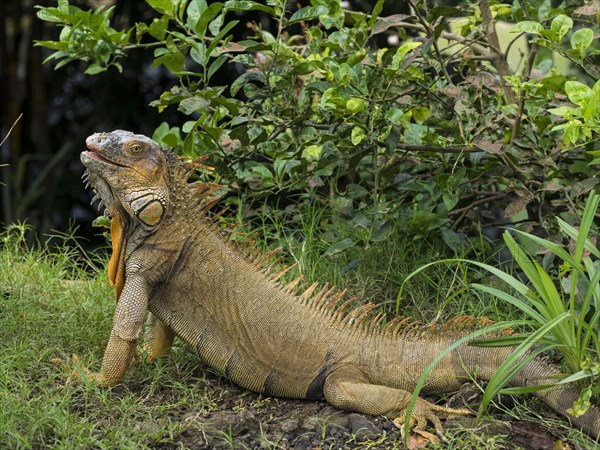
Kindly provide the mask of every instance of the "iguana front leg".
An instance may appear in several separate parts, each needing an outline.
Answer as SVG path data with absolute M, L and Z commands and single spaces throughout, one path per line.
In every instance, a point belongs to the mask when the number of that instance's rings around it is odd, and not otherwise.
M 116 309 L 111 334 L 104 355 L 100 373 L 89 373 L 88 377 L 93 381 L 102 386 L 111 386 L 120 382 L 131 362 L 134 354 L 137 341 L 142 331 L 147 311 L 149 288 L 148 284 L 142 276 L 128 274 Z
M 131 363 L 134 354 L 137 341 L 142 331 L 147 310 L 149 287 L 144 278 L 138 275 L 128 275 L 125 282 L 115 313 L 111 334 L 105 350 L 100 372 L 96 373 L 85 370 L 89 380 L 101 386 L 112 386 L 120 382 Z
M 329 403 L 340 409 L 349 410 L 371 415 L 380 415 L 393 419 L 395 424 L 401 428 L 406 416 L 406 412 L 412 393 L 404 390 L 370 383 L 361 373 L 354 370 L 346 370 L 342 369 L 334 372 L 326 378 L 324 386 L 324 396 Z M 433 424 L 439 437 L 443 437 L 443 427 L 436 413 L 465 415 L 472 413 L 467 409 L 452 409 L 436 405 L 418 397 L 411 414 L 410 423 L 410 428 L 424 435 L 429 434 L 424 431 L 428 421 Z
M 163 322 L 152 314 L 150 312 L 144 337 L 143 350 L 147 355 L 148 362 L 151 362 L 168 353 L 171 347 L 175 336 L 173 331 Z

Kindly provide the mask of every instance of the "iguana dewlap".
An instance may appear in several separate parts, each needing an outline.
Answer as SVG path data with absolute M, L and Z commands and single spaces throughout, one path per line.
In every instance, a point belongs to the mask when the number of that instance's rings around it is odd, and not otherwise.
M 296 280 L 286 286 L 279 281 L 280 274 L 264 268 L 269 256 L 253 257 L 224 236 L 205 214 L 206 205 L 198 202 L 197 194 L 187 182 L 185 169 L 175 156 L 145 136 L 118 130 L 110 133 L 97 133 L 87 139 L 88 150 L 81 155 L 93 187 L 106 205 L 114 223 L 113 238 L 114 253 L 109 268 L 110 281 L 116 286 L 118 300 L 112 329 L 100 372 L 91 377 L 101 385 L 114 385 L 120 381 L 130 364 L 148 312 L 149 316 L 144 345 L 152 360 L 168 352 L 175 335 L 190 345 L 205 362 L 245 388 L 273 396 L 314 399 L 322 398 L 338 408 L 402 420 L 411 394 L 419 377 L 430 363 L 449 346 L 470 332 L 447 328 L 440 332 L 414 332 L 395 321 L 382 328 L 382 315 L 369 319 L 371 303 L 349 311 L 340 294 L 330 288 L 312 285 L 299 292 Z M 511 352 L 511 348 L 472 347 L 463 343 L 441 360 L 432 371 L 423 390 L 426 394 L 456 391 L 467 377 L 466 369 L 482 380 L 488 380 Z M 600 435 L 600 410 L 593 405 L 582 417 L 574 418 L 566 415 L 579 393 L 569 385 L 559 385 L 534 394 L 594 438 Z M 558 370 L 537 357 L 510 381 L 513 386 L 553 384 Z M 423 429 L 429 420 L 440 433 L 442 428 L 436 413 L 465 413 L 440 407 L 419 398 L 411 415 L 416 429 Z

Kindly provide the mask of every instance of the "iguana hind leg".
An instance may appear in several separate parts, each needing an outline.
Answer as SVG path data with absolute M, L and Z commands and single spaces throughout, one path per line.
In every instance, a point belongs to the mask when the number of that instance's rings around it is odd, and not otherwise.
M 173 331 L 163 322 L 152 314 L 150 313 L 148 316 L 145 335 L 144 336 L 143 351 L 147 354 L 147 358 L 149 362 L 153 361 L 169 352 L 175 336 Z
M 394 424 L 401 427 L 406 417 L 406 412 L 412 393 L 401 389 L 392 388 L 387 386 L 371 384 L 363 375 L 354 371 L 336 371 L 326 378 L 324 386 L 324 396 L 329 403 L 338 408 L 345 410 L 350 410 L 371 415 L 382 415 L 394 420 Z M 410 428 L 419 432 L 423 432 L 428 422 L 432 422 L 439 436 L 443 437 L 443 428 L 437 413 L 462 415 L 471 414 L 470 410 L 462 409 L 452 409 L 436 405 L 418 397 L 412 411 L 410 422 Z

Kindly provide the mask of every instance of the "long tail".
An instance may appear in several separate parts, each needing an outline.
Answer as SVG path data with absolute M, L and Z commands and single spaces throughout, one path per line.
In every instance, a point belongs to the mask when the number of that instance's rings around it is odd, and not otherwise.
M 592 404 L 585 414 L 579 417 L 574 417 L 565 412 L 573 406 L 574 401 L 578 398 L 579 394 L 573 386 L 568 384 L 564 384 L 537 391 L 535 395 L 546 403 L 550 407 L 564 416 L 568 419 L 576 426 L 580 428 L 589 435 L 596 439 L 600 439 L 600 409 Z M 509 383 L 513 386 L 536 386 L 554 384 L 558 381 L 555 376 L 561 374 L 554 366 L 539 358 L 535 358 Z

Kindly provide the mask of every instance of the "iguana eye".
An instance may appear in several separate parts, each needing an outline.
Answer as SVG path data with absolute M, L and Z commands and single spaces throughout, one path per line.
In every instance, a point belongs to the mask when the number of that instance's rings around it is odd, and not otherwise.
M 134 144 L 130 146 L 129 146 L 128 150 L 130 154 L 134 155 L 138 155 L 142 153 L 143 149 L 142 145 L 138 144 Z

